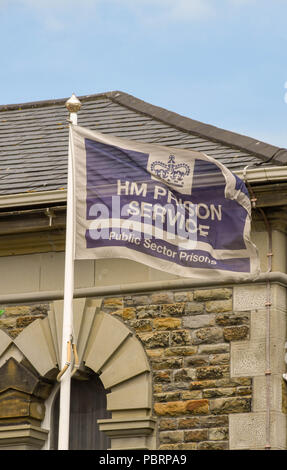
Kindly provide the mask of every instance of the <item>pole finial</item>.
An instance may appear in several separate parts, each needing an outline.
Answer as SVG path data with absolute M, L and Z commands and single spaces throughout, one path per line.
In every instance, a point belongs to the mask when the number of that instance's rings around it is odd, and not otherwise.
M 71 97 L 66 101 L 65 105 L 69 112 L 72 113 L 77 113 L 80 109 L 82 105 L 80 101 L 76 96 L 74 93 L 73 93 Z

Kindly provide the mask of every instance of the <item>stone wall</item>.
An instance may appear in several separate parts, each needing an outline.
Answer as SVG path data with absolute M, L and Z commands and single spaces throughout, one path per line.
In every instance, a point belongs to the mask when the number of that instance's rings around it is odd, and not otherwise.
M 249 339 L 250 312 L 234 313 L 232 303 L 232 288 L 219 288 L 171 292 L 159 292 L 146 295 L 138 295 L 104 299 L 102 310 L 117 316 L 131 328 L 142 342 L 150 361 L 153 377 L 154 414 L 158 417 L 158 449 L 217 449 L 221 450 L 229 448 L 229 414 L 251 412 L 252 380 L 245 377 L 230 378 L 230 342 L 234 340 Z
M 102 303 L 102 310 L 117 317 L 129 327 L 142 343 L 148 356 L 153 376 L 153 411 L 158 420 L 157 449 L 174 449 L 225 450 L 229 449 L 229 416 L 239 413 L 250 413 L 252 408 L 252 378 L 244 376 L 231 378 L 231 341 L 249 340 L 250 328 L 250 311 L 239 312 L 233 311 L 233 288 L 215 288 L 213 289 L 194 289 L 186 291 L 169 291 L 119 297 L 106 297 Z M 48 303 L 14 306 L 0 306 L 0 328 L 14 338 L 27 326 L 37 318 L 44 318 L 50 308 Z
M 28 305 L 4 305 L 0 306 L 0 329 L 5 331 L 12 339 L 19 335 L 21 331 L 35 320 L 39 318 L 45 318 L 49 310 L 49 303 L 45 303 L 41 304 L 37 303 L 33 303 Z

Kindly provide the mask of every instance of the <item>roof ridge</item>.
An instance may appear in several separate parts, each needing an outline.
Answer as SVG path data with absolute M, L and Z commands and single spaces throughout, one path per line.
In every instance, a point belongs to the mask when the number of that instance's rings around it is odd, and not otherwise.
M 47 107 L 53 105 L 64 103 L 70 98 L 68 97 L 64 98 L 60 98 L 47 100 L 41 100 L 29 102 L 19 103 L 12 104 L 0 105 L 0 112 L 4 111 L 15 110 L 23 109 L 43 107 Z M 78 96 L 78 99 L 86 101 L 92 100 L 101 97 L 105 97 L 109 98 L 109 94 L 110 95 L 116 92 L 105 92 L 89 95 Z
M 239 150 L 243 150 L 253 154 L 261 159 L 263 164 L 272 161 L 278 165 L 287 164 L 287 149 L 278 147 L 241 134 L 230 131 L 183 116 L 177 113 L 158 106 L 153 105 L 124 92 L 119 91 L 110 92 L 108 97 L 117 103 L 152 117 L 165 123 L 173 126 L 182 131 L 189 132 L 198 136 L 204 138 L 227 145 Z

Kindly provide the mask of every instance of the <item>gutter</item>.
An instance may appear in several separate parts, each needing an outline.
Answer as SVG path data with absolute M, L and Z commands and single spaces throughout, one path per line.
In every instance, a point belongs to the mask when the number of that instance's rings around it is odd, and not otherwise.
M 67 190 L 55 190 L 53 191 L 39 191 L 22 193 L 7 195 L 0 196 L 0 209 L 30 206 L 41 205 L 47 205 L 62 203 L 66 203 L 67 197 Z
M 245 169 L 234 172 L 239 178 L 247 180 L 250 183 L 274 182 L 283 181 L 287 181 L 287 166 L 274 166 L 270 167 L 254 168 L 243 170 Z
M 31 192 L 0 196 L 0 209 L 40 205 L 65 204 L 67 200 L 67 192 L 65 188 L 64 190 L 44 191 Z M 234 172 L 239 178 L 247 180 L 250 183 L 274 182 L 287 181 L 287 166 L 272 166 L 274 167 L 244 169 Z

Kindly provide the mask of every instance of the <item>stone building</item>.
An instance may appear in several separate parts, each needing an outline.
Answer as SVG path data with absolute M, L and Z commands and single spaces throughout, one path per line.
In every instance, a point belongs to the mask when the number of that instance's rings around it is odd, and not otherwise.
M 80 366 L 72 378 L 71 413 L 71 449 L 173 449 L 177 450 L 286 449 L 286 386 L 283 376 L 285 371 L 286 311 L 286 258 L 287 150 L 186 118 L 144 102 L 121 91 L 81 97 L 82 106 L 77 122 L 82 126 L 125 138 L 202 151 L 217 159 L 246 181 L 253 204 L 252 238 L 259 250 L 262 272 L 258 279 L 238 283 L 233 280 L 201 281 L 182 279 L 131 261 L 118 259 L 77 261 L 75 266 L 74 327 Z M 58 400 L 59 384 L 56 379 L 60 364 L 64 267 L 65 221 L 68 137 L 66 99 L 0 107 L 0 413 L 0 449 L 55 449 L 57 445 Z

